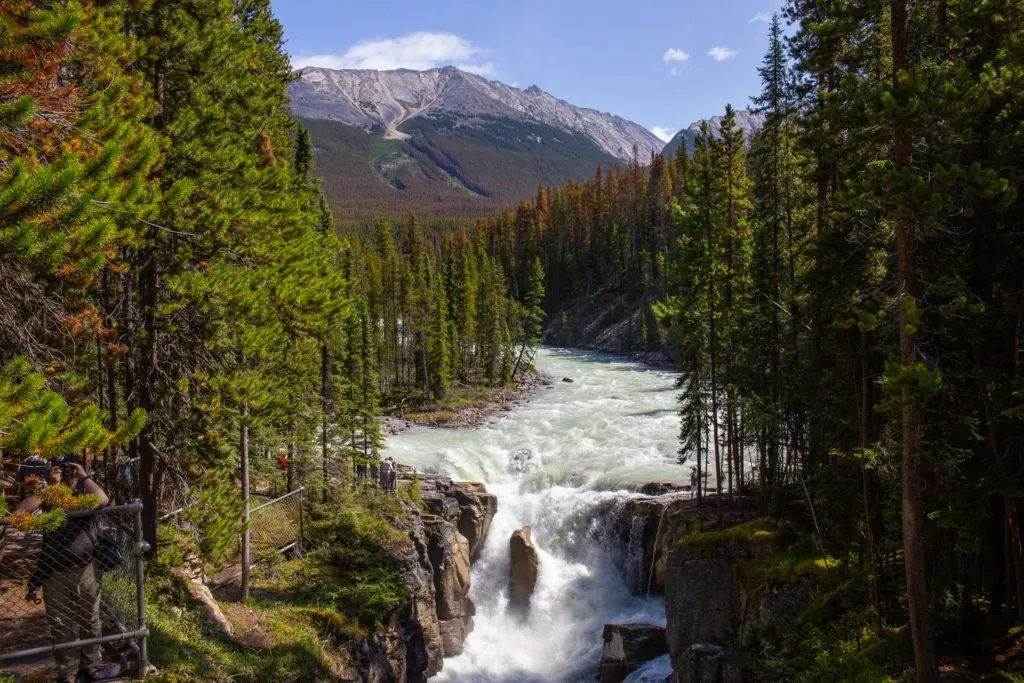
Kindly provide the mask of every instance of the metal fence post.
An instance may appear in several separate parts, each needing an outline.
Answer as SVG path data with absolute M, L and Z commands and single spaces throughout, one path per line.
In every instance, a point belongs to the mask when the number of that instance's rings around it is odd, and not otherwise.
M 143 541 L 142 508 L 141 503 L 135 514 L 134 534 L 135 538 L 135 559 L 138 629 L 144 634 L 139 640 L 140 676 L 144 677 L 149 667 L 148 656 L 148 630 L 146 626 L 144 582 L 144 554 L 149 551 L 149 544 Z
M 298 502 L 299 508 L 298 512 L 299 522 L 299 531 L 297 543 L 298 553 L 300 557 L 304 551 L 303 549 L 304 527 L 304 521 L 303 498 L 304 488 L 300 488 L 298 496 Z

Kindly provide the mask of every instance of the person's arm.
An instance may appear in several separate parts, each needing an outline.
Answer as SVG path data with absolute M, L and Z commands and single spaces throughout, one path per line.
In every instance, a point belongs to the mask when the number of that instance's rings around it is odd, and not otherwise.
M 72 463 L 74 469 L 86 492 L 96 495 L 99 500 L 99 507 L 105 507 L 109 502 L 109 498 L 102 488 L 96 483 L 80 464 Z
M 42 502 L 40 498 L 34 494 L 26 497 L 19 503 L 15 510 L 17 512 L 22 512 L 31 513 L 36 511 L 40 507 Z

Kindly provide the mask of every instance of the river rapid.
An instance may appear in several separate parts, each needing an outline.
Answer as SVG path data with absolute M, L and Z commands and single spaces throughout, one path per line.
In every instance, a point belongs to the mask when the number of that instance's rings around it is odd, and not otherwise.
M 539 350 L 535 364 L 553 380 L 528 402 L 475 429 L 415 429 L 389 438 L 386 454 L 426 472 L 446 474 L 458 480 L 483 481 L 498 498 L 498 510 L 485 545 L 472 571 L 472 596 L 477 607 L 474 632 L 467 639 L 463 655 L 445 660 L 444 669 L 434 680 L 467 683 L 593 683 L 600 659 L 604 623 L 644 622 L 665 625 L 664 603 L 661 598 L 631 595 L 621 569 L 621 544 L 608 541 L 606 512 L 645 482 L 683 481 L 686 471 L 676 463 L 678 424 L 674 373 L 591 352 L 547 348 Z M 528 619 L 523 623 L 506 613 L 509 570 L 509 536 L 522 526 L 531 526 L 539 557 L 539 576 Z M 669 672 L 666 656 L 630 676 L 628 683 L 660 682 Z M 527 448 L 530 454 L 526 472 L 510 468 L 513 454 Z

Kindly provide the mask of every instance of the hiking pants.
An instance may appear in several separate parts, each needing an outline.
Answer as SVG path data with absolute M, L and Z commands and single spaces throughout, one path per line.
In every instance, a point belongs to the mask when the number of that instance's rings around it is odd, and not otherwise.
M 54 572 L 42 584 L 44 601 L 52 640 L 56 644 L 102 636 L 102 625 L 100 615 L 100 587 L 95 574 L 93 562 L 81 567 L 72 567 Z M 80 669 L 99 665 L 101 661 L 100 645 L 60 650 L 53 654 L 59 670 L 59 681 L 77 674 Z

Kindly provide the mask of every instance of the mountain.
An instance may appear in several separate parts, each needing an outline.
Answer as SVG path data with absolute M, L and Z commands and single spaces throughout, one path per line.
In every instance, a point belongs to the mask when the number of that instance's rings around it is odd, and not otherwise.
M 538 184 L 560 184 L 571 178 L 592 177 L 600 163 L 608 167 L 628 161 L 635 151 L 644 162 L 664 144 L 645 128 L 617 116 L 575 106 L 558 99 L 535 86 L 523 90 L 450 67 L 420 71 L 333 70 L 307 66 L 288 88 L 293 112 L 309 126 L 317 151 L 317 168 L 332 207 L 339 219 L 356 219 L 416 212 L 423 215 L 452 216 L 483 214 L 535 193 Z
M 701 124 L 706 122 L 713 135 L 716 135 L 723 117 L 715 116 L 710 119 L 696 121 L 686 128 L 678 132 L 664 148 L 662 154 L 667 157 L 674 156 L 684 140 L 688 150 L 692 153 L 695 140 L 700 131 Z M 763 113 L 746 110 L 736 110 L 736 125 L 743 130 L 748 144 L 764 123 L 765 117 Z

